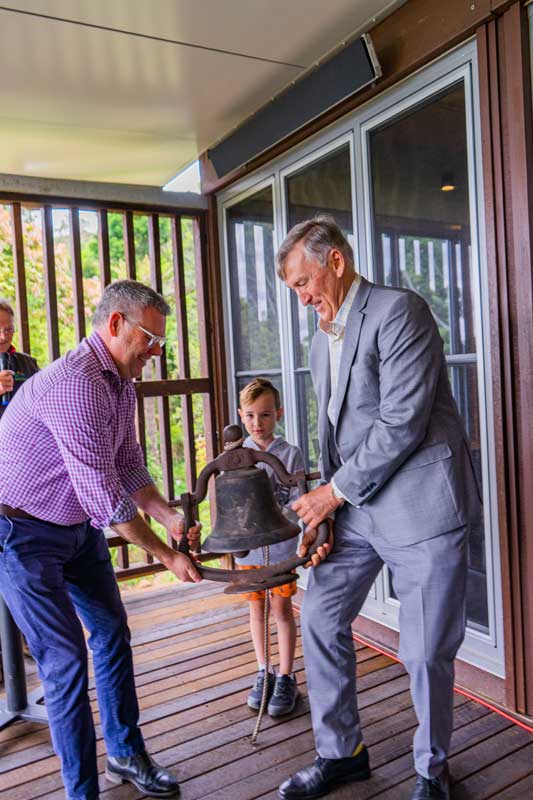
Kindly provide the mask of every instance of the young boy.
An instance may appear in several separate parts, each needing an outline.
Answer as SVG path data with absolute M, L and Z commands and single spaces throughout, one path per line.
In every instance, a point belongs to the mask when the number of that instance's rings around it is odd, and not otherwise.
M 249 435 L 245 440 L 244 446 L 269 452 L 277 456 L 289 472 L 295 472 L 304 468 L 303 456 L 299 448 L 286 442 L 283 437 L 274 433 L 276 424 L 283 416 L 279 392 L 271 382 L 263 378 L 255 378 L 242 389 L 239 396 L 239 415 Z M 292 712 L 299 695 L 293 668 L 296 637 L 296 630 L 291 597 L 297 591 L 295 581 L 270 590 L 271 605 L 277 626 L 279 654 L 279 671 L 277 675 L 268 672 L 268 700 L 267 713 L 274 718 Z M 251 634 L 259 669 L 254 685 L 247 699 L 248 706 L 256 711 L 260 708 L 265 677 L 264 618 L 265 591 L 247 593 L 245 597 L 250 601 L 250 622 Z M 289 507 L 298 498 L 298 489 L 287 487 L 279 483 L 272 469 L 266 464 L 256 465 L 266 469 L 271 481 L 277 502 L 287 517 L 297 523 L 299 518 Z M 276 563 L 295 554 L 297 547 L 297 537 L 270 546 L 270 563 Z M 238 568 L 251 569 L 264 564 L 262 548 L 253 549 L 245 558 L 237 559 Z

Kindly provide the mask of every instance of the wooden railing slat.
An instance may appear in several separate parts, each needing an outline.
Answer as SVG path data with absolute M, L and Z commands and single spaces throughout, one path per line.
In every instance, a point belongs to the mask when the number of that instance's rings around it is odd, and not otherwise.
M 108 213 L 106 209 L 100 209 L 98 213 L 98 245 L 100 273 L 100 278 L 102 290 L 111 283 L 110 251 L 109 240 Z
M 55 263 L 53 229 L 53 217 L 52 206 L 44 205 L 42 211 L 43 228 L 42 232 L 43 256 L 45 279 L 45 293 L 47 317 L 48 344 L 50 361 L 58 359 L 60 352 L 58 317 L 57 292 L 55 269 Z
M 74 207 L 70 209 L 70 243 L 72 274 L 72 279 L 74 298 L 74 312 L 76 341 L 79 343 L 85 336 L 85 319 L 84 298 L 83 277 L 81 253 L 79 210 Z
M 20 344 L 22 351 L 30 354 L 31 350 L 29 329 L 26 278 L 25 271 L 24 251 L 21 207 L 20 203 L 14 202 L 11 207 L 11 216 L 13 239 L 13 254 L 16 300 L 16 320 Z
M 160 450 L 163 472 L 163 489 L 165 496 L 169 499 L 174 499 L 174 483 L 169 400 L 168 396 L 158 396 Z M 159 220 L 158 214 L 150 214 L 148 218 L 148 236 L 151 285 L 160 295 L 163 291 L 161 264 Z M 161 357 L 156 360 L 156 375 L 159 380 L 165 380 L 167 376 L 167 367 L 166 352 L 163 347 Z
M 134 234 L 133 215 L 131 211 L 125 211 L 123 218 L 123 225 L 124 247 L 126 263 L 127 278 L 134 280 L 136 279 L 136 264 L 135 247 Z
M 211 327 L 208 310 L 209 310 L 206 243 L 207 239 L 207 233 L 204 219 L 195 217 L 193 221 L 193 227 L 196 285 L 200 343 L 201 370 L 202 374 L 212 376 L 212 353 L 209 343 L 211 336 Z M 216 435 L 216 417 L 214 399 L 212 393 L 204 395 L 204 411 L 207 454 L 208 459 L 212 459 L 215 455 L 217 446 Z
M 186 296 L 181 218 L 175 215 L 171 220 L 171 229 L 174 275 L 174 288 L 177 320 L 178 342 L 178 355 L 180 376 L 187 382 L 190 378 L 190 362 L 188 340 L 188 329 L 186 309 Z M 182 399 L 182 420 L 187 489 L 192 492 L 196 483 L 197 471 L 195 444 L 193 407 L 192 399 L 189 395 Z

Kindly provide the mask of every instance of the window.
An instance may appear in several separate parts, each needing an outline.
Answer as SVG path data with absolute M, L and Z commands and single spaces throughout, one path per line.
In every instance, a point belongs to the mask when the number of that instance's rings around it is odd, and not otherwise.
M 353 223 L 351 167 L 350 148 L 348 144 L 339 149 L 286 176 L 285 182 L 288 228 L 319 213 L 332 214 L 353 245 Z M 308 470 L 316 470 L 318 463 L 317 406 L 308 367 L 309 346 L 317 325 L 317 315 L 312 307 L 303 307 L 298 301 L 293 292 L 290 297 L 291 308 L 293 356 L 299 443 L 302 449 Z
M 282 392 L 279 317 L 276 298 L 276 282 L 273 236 L 274 228 L 272 190 L 268 187 L 231 206 L 226 212 L 229 282 L 231 302 L 235 399 L 237 404 L 239 391 L 256 375 L 268 377 Z
M 372 236 L 376 282 L 412 289 L 422 295 L 429 304 L 444 342 L 451 385 L 469 437 L 478 479 L 482 484 L 479 419 L 479 400 L 476 365 L 477 359 L 472 292 L 471 244 L 465 90 L 463 81 L 370 130 L 367 138 L 370 164 Z M 479 526 L 470 532 L 467 616 L 470 624 L 487 633 L 489 626 L 483 527 Z
M 500 576 L 496 510 L 492 508 L 494 489 L 492 484 L 493 444 L 490 423 L 490 364 L 484 302 L 485 282 L 482 241 L 478 233 L 477 209 L 481 199 L 481 182 L 476 172 L 479 137 L 473 76 L 477 74 L 475 42 L 471 42 L 420 72 L 225 191 L 220 197 L 227 240 L 228 312 L 231 316 L 232 352 L 236 389 L 246 377 L 265 370 L 283 385 L 287 437 L 302 447 L 309 471 L 315 469 L 318 461 L 317 408 L 308 368 L 309 346 L 317 325 L 313 309 L 303 308 L 275 277 L 274 252 L 291 226 L 320 212 L 332 213 L 353 246 L 360 273 L 379 283 L 410 288 L 420 293 L 429 303 L 443 338 L 451 384 L 471 445 L 476 472 L 484 493 L 485 523 L 470 534 L 467 608 L 468 632 L 460 657 L 498 675 L 504 674 Z M 256 340 L 247 352 L 249 331 L 241 322 L 244 305 L 254 319 L 254 336 L 259 335 L 256 263 L 253 233 L 248 232 L 238 262 L 235 228 L 262 225 L 274 246 L 269 263 L 271 309 L 268 359 Z M 362 613 L 385 625 L 398 628 L 398 604 L 386 570 L 375 583 Z M 245 289 L 238 289 L 245 266 L 251 275 Z M 269 187 L 254 191 L 261 181 Z

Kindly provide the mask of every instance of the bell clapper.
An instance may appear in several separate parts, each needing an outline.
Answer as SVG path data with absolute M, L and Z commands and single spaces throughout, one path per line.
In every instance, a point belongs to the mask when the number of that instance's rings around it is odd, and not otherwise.
M 254 746 L 256 742 L 267 703 L 268 695 L 268 678 L 270 662 L 270 635 L 269 618 L 270 602 L 269 589 L 265 588 L 264 616 L 264 642 L 265 664 L 265 672 L 261 702 L 255 727 L 251 739 L 251 744 Z M 269 567 L 270 559 L 269 546 L 262 547 L 264 565 Z

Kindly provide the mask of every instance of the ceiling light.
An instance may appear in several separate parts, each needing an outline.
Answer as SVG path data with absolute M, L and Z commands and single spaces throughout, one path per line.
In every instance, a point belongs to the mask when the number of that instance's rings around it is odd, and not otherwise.
M 452 172 L 445 172 L 442 176 L 441 185 L 440 187 L 442 192 L 449 192 L 455 190 L 456 186 L 454 180 Z

